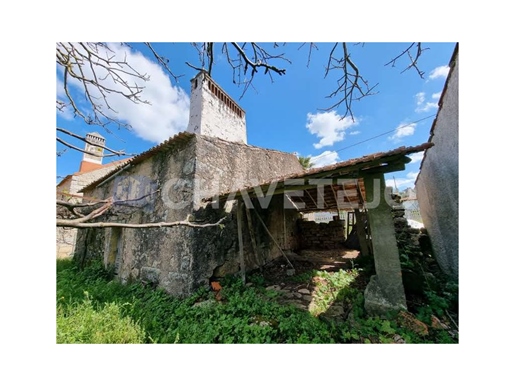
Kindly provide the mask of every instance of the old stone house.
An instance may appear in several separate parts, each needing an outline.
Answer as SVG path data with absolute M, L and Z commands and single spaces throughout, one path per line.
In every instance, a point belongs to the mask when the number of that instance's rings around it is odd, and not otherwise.
M 422 161 L 419 174 L 416 181 L 416 188 L 422 219 L 430 238 L 435 257 L 443 271 L 456 279 L 458 278 L 459 258 L 459 132 L 459 47 L 457 43 L 449 65 L 450 69 L 439 103 L 439 110 L 431 128 L 429 141 L 436 145 L 432 148 L 427 150 Z
M 86 142 L 84 150 L 94 154 L 83 153 L 83 157 L 78 171 L 63 178 L 56 186 L 56 199 L 64 201 L 77 203 L 82 202 L 83 194 L 80 190 L 111 171 L 126 160 L 119 160 L 105 164 L 103 164 L 103 148 L 93 144 L 105 146 L 105 138 L 96 132 L 86 134 L 86 140 L 91 143 Z M 56 233 L 56 252 L 57 258 L 64 258 L 73 256 L 75 249 L 77 230 L 72 228 L 57 228 Z
M 203 71 L 191 80 L 190 120 L 187 130 L 122 163 L 105 175 L 82 189 L 84 196 L 93 199 L 114 198 L 114 208 L 107 216 L 106 221 L 138 224 L 189 220 L 201 224 L 212 224 L 221 221 L 220 226 L 195 228 L 185 226 L 150 228 L 87 228 L 79 231 L 75 256 L 80 259 L 103 258 L 106 265 L 114 265 L 115 271 L 121 281 L 139 280 L 157 285 L 176 296 L 185 296 L 208 283 L 210 278 L 248 271 L 302 247 L 303 232 L 313 232 L 312 226 L 298 226 L 303 213 L 347 210 L 368 215 L 377 275 L 367 290 L 368 304 L 380 311 L 391 308 L 407 308 L 400 272 L 400 266 L 384 174 L 400 170 L 410 161 L 407 155 L 429 148 L 431 143 L 375 154 L 316 169 L 304 170 L 294 154 L 247 145 L 245 111 Z M 327 240 L 333 242 L 338 226 L 325 226 Z M 305 236 L 304 244 L 310 240 Z M 360 237 L 368 237 L 361 232 Z
M 177 227 L 153 229 L 82 229 L 78 247 L 85 258 L 104 256 L 106 264 L 115 264 L 118 275 L 122 281 L 134 279 L 157 283 L 171 293 L 178 296 L 190 294 L 194 289 L 207 283 L 210 277 L 239 271 L 242 265 L 238 257 L 238 243 L 234 208 L 230 205 L 216 209 L 201 201 L 220 192 L 238 188 L 247 184 L 256 184 L 275 176 L 304 171 L 295 155 L 274 150 L 260 148 L 246 144 L 246 125 L 245 112 L 205 72 L 200 72 L 191 82 L 190 120 L 188 130 L 177 135 L 120 165 L 102 178 L 82 190 L 85 196 L 100 199 L 112 197 L 119 201 L 143 198 L 127 206 L 117 205 L 116 221 L 144 223 L 181 221 L 193 216 L 192 221 L 215 222 L 222 217 L 228 217 L 221 227 L 201 228 Z M 277 247 L 259 232 L 255 240 L 261 253 L 257 256 L 246 253 L 245 269 L 255 268 L 278 254 Z M 278 197 L 269 205 L 278 209 L 263 216 L 274 236 L 283 238 L 283 216 L 298 216 L 297 212 L 286 213 Z M 286 241 L 291 249 L 295 249 L 294 238 Z M 292 234 L 295 221 L 289 221 L 287 226 Z

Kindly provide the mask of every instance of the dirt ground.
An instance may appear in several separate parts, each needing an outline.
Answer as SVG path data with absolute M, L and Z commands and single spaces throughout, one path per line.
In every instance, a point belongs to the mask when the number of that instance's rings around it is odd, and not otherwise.
M 349 269 L 353 267 L 353 260 L 359 255 L 359 251 L 347 249 L 339 249 L 335 250 L 305 250 L 301 251 L 297 254 L 288 254 L 288 259 L 294 267 L 295 271 L 293 276 L 291 268 L 284 257 L 276 259 L 263 266 L 261 270 L 256 270 L 252 272 L 263 276 L 267 289 L 276 290 L 279 294 L 278 301 L 284 304 L 291 304 L 303 310 L 308 311 L 313 307 L 313 293 L 314 288 L 313 283 L 309 278 L 306 280 L 293 280 L 298 276 L 313 270 L 324 270 L 330 272 Z M 331 309 L 331 318 L 339 318 L 344 316 L 346 312 L 344 305 L 335 304 Z M 366 281 L 362 284 L 366 287 Z

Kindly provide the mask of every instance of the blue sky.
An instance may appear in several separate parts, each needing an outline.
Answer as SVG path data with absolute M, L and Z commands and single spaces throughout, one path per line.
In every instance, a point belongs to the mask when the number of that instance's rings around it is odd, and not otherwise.
M 326 98 L 334 90 L 339 73 L 333 72 L 324 78 L 331 43 L 317 43 L 318 50 L 313 50 L 308 67 L 308 45 L 301 47 L 301 43 L 288 43 L 270 51 L 283 54 L 292 62 L 276 61 L 274 65 L 286 69 L 286 75 L 273 75 L 273 82 L 261 72 L 255 76 L 252 88 L 240 99 L 243 89 L 232 83 L 232 70 L 220 51 L 221 44 L 215 44 L 215 62 L 211 77 L 246 110 L 248 144 L 288 152 L 296 152 L 303 156 L 311 156 L 317 167 L 403 146 L 418 145 L 428 140 L 430 128 L 437 110 L 437 105 L 446 77 L 455 42 L 445 43 L 423 43 L 424 52 L 419 60 L 419 69 L 425 73 L 422 80 L 414 69 L 401 73 L 408 64 L 407 58 L 400 59 L 394 67 L 384 65 L 408 47 L 410 43 L 381 43 L 349 44 L 352 59 L 371 86 L 376 84 L 375 94 L 353 103 L 354 122 L 350 117 L 342 118 L 345 110 L 343 105 L 338 109 L 327 110 L 336 100 Z M 170 60 L 170 67 L 175 74 L 183 75 L 177 82 L 166 74 L 152 59 L 150 51 L 143 44 L 131 43 L 131 48 L 112 45 L 113 50 L 120 55 L 127 55 L 128 61 L 140 71 L 151 76 L 142 95 L 152 105 L 137 105 L 127 101 L 114 98 L 110 101 L 119 113 L 118 117 L 132 126 L 132 131 L 112 127 L 112 135 L 101 128 L 90 126 L 66 113 L 57 113 L 57 125 L 82 135 L 95 130 L 104 136 L 108 147 L 136 154 L 146 150 L 175 134 L 187 128 L 189 109 L 190 79 L 198 72 L 184 63 L 198 64 L 198 54 L 190 43 L 155 43 L 154 47 Z M 393 184 L 393 177 L 399 190 L 412 187 L 420 166 L 421 155 L 415 155 L 405 171 L 387 175 L 388 184 Z M 57 180 L 78 170 L 82 154 L 69 150 L 57 159 Z M 57 98 L 62 94 L 62 76 L 57 69 Z M 64 138 L 80 148 L 84 144 L 69 138 Z M 118 158 L 104 159 L 104 164 Z M 63 145 L 57 144 L 58 151 L 63 149 Z

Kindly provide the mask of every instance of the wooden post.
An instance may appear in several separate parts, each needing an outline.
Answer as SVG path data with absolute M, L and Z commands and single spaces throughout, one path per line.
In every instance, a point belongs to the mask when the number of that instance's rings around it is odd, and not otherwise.
M 252 245 L 256 259 L 256 261 L 261 267 L 261 263 L 256 240 L 252 224 L 250 211 L 247 206 L 245 206 L 247 222 Z
M 365 225 L 366 213 L 362 212 L 358 209 L 354 209 L 355 217 L 355 224 L 358 238 L 360 245 L 360 250 L 363 257 L 369 256 L 370 252 L 365 230 Z
M 242 204 L 240 200 L 237 200 L 237 229 L 238 233 L 239 251 L 240 265 L 242 280 L 244 284 L 245 282 L 245 270 L 244 253 L 243 246 L 242 223 Z
M 294 267 L 286 255 L 281 247 L 272 235 L 271 233 L 266 226 L 264 222 L 261 218 L 257 212 L 255 212 L 256 215 L 258 219 L 263 226 L 270 237 L 275 244 L 278 248 L 288 263 L 289 266 L 293 269 L 294 269 Z

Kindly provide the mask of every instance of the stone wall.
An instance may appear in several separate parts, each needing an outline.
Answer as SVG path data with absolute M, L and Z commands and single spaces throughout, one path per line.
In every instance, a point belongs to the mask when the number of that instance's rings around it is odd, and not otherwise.
M 334 220 L 327 223 L 317 223 L 313 221 L 298 221 L 300 244 L 301 249 L 335 249 L 343 247 L 345 239 L 345 220 Z
M 122 170 L 112 178 L 84 193 L 91 197 L 102 198 L 113 197 L 117 200 L 132 200 L 142 197 L 146 198 L 136 201 L 127 201 L 127 205 L 116 205 L 110 217 L 106 219 L 115 222 L 142 223 L 169 222 L 185 220 L 192 211 L 192 206 L 195 153 L 194 141 L 181 142 L 167 148 L 145 160 Z M 106 264 L 115 264 L 117 276 L 121 281 L 140 280 L 158 285 L 177 296 L 190 294 L 192 290 L 190 270 L 192 262 L 191 241 L 192 228 L 184 227 L 133 229 L 93 229 L 79 231 L 82 235 L 81 240 L 85 241 L 85 234 L 89 233 L 89 243 L 77 244 L 77 257 L 84 260 L 102 258 Z
M 133 200 L 159 190 L 159 192 L 127 206 L 118 204 L 108 220 L 119 222 L 142 223 L 181 221 L 189 217 L 191 221 L 213 223 L 226 216 L 223 226 L 204 228 L 179 227 L 143 229 L 97 229 L 81 230 L 80 247 L 77 258 L 84 260 L 102 258 L 106 264 L 114 264 L 118 276 L 122 281 L 139 280 L 156 284 L 174 296 L 187 296 L 200 287 L 208 284 L 211 277 L 237 273 L 241 270 L 236 215 L 237 206 L 232 200 L 223 208 L 213 208 L 201 200 L 223 191 L 282 175 L 303 170 L 295 155 L 225 141 L 220 139 L 197 135 L 193 135 L 188 139 L 170 143 L 148 158 L 123 170 L 86 193 L 99 199 L 114 196 L 116 200 Z M 282 254 L 259 221 L 259 215 L 283 250 L 297 249 L 296 220 L 300 217 L 296 210 L 284 208 L 284 196 L 278 195 L 270 198 L 269 206 L 265 210 L 256 204 L 254 209 L 249 209 L 251 226 L 249 228 L 246 210 L 242 210 L 242 224 L 245 270 L 251 270 Z M 255 250 L 251 235 L 253 235 L 257 245 Z
M 435 143 L 434 147 L 427 149 L 416 184 L 417 197 L 423 222 L 430 238 L 436 258 L 442 270 L 453 277 L 458 279 L 459 257 L 459 211 L 458 207 L 459 189 L 459 158 L 458 154 L 459 120 L 458 88 L 459 74 L 459 56 L 456 51 L 455 61 L 449 73 L 445 91 L 442 95 L 441 106 L 434 123 L 429 141 Z
M 58 201 L 59 200 L 74 202 L 82 202 L 82 195 L 84 194 L 77 192 L 86 186 L 110 172 L 120 164 L 115 162 L 111 165 L 106 165 L 99 169 L 82 173 L 77 173 L 67 176 L 57 187 L 56 193 Z M 75 248 L 77 233 L 77 229 L 71 228 L 65 228 L 59 227 L 56 231 L 56 254 L 57 258 L 67 258 L 71 256 L 75 253 Z
M 212 197 L 217 194 L 236 190 L 247 185 L 256 185 L 274 178 L 293 173 L 300 173 L 304 171 L 296 156 L 292 154 L 238 143 L 231 142 L 205 136 L 196 136 L 196 163 L 195 167 L 196 191 L 196 208 L 202 199 Z

